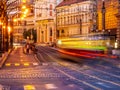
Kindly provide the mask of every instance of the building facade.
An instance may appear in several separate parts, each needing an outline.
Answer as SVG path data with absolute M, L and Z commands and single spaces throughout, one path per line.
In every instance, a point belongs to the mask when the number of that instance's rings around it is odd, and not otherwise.
M 57 37 L 66 37 L 77 34 L 87 34 L 95 30 L 96 30 L 96 2 L 93 0 L 63 0 L 56 8 L 56 26 L 57 32 L 56 30 Z
M 104 26 L 105 28 L 105 30 L 111 34 L 109 35 L 112 35 L 116 37 L 116 33 L 118 25 L 118 23 L 117 25 L 118 20 L 116 16 L 116 15 L 118 12 L 118 0 L 108 0 L 102 1 L 104 0 L 98 0 L 98 6 L 97 4 L 98 8 L 98 30 L 102 30 Z M 103 6 L 103 2 L 104 2 L 105 11 L 105 15 L 104 17 L 102 11 Z M 103 16 L 104 18 L 105 21 L 103 22 L 102 18 L 103 20 Z
M 35 20 L 36 26 L 35 24 L 37 31 L 37 43 L 41 43 L 54 42 L 55 38 L 56 38 L 55 35 L 56 37 L 55 32 L 55 12 L 56 0 L 35 0 Z
M 118 8 L 118 13 L 116 15 L 118 21 L 117 24 L 117 30 L 116 35 L 117 33 L 116 38 L 116 42 L 119 49 L 120 49 L 120 0 L 119 2 L 118 5 L 119 3 Z
M 14 0 L 9 0 L 9 3 L 12 3 L 11 8 L 13 8 L 15 9 L 11 10 L 9 16 L 10 20 L 12 20 L 12 25 L 13 23 L 12 27 L 13 26 L 12 30 L 13 34 L 13 41 L 14 43 L 18 43 L 22 42 L 23 38 L 24 40 L 23 35 L 24 31 L 29 29 L 34 28 L 34 24 L 33 23 L 34 20 L 33 16 L 34 18 L 34 13 L 32 9 L 34 9 L 30 6 L 33 5 L 33 0 L 26 0 L 28 1 L 24 0 L 16 0 L 18 1 Z M 24 8 L 29 10 L 28 11 L 25 15 L 24 12 L 25 12 L 24 9 L 21 8 L 24 6 L 27 8 Z M 31 23 L 32 21 L 32 25 Z M 26 2 L 23 2 L 24 1 Z

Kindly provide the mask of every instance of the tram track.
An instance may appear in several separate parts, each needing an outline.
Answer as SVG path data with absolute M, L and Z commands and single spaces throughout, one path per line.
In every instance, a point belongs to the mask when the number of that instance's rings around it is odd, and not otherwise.
M 92 62 L 94 62 L 94 60 L 92 61 L 87 59 L 82 61 L 84 61 L 83 65 L 84 64 L 83 66 L 80 66 L 79 63 L 74 64 L 71 62 L 66 61 L 66 59 L 64 62 L 63 58 L 59 58 L 59 55 L 53 52 L 52 52 L 45 48 L 41 48 L 42 52 L 43 50 L 45 55 L 46 56 L 51 60 L 57 63 L 58 63 L 58 67 L 57 65 L 53 65 L 53 68 L 60 72 L 61 73 L 65 75 L 69 78 L 73 80 L 74 83 L 75 81 L 79 83 L 77 84 L 81 83 L 88 86 L 88 87 L 92 88 L 96 90 L 102 90 L 106 88 L 108 89 L 109 88 L 116 87 L 120 87 L 120 77 L 119 75 L 108 72 L 107 71 L 106 67 L 105 69 L 103 64 L 103 67 L 103 68 L 102 70 L 99 66 L 99 64 L 102 65 L 102 64 L 101 64 L 98 62 L 97 61 L 99 61 L 100 60 L 96 60 L 96 63 L 93 64 Z M 103 60 L 103 62 L 107 62 L 109 61 Z M 94 68 L 92 65 L 92 64 L 95 66 Z M 51 53 L 51 55 L 48 54 Z M 113 70 L 115 69 L 114 67 Z M 100 85 L 103 84 L 105 85 Z M 108 67 L 110 67 L 109 65 Z M 87 67 L 84 67 L 85 66 Z M 84 69 L 81 69 L 82 68 Z M 98 74 L 95 74 L 96 73 Z

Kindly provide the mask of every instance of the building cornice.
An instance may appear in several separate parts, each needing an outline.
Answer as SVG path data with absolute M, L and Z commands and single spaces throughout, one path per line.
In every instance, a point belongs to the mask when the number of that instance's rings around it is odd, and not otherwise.
M 63 0 L 61 3 L 56 6 L 56 9 L 58 7 L 65 6 L 73 4 L 82 2 L 86 1 L 90 1 L 88 0 Z

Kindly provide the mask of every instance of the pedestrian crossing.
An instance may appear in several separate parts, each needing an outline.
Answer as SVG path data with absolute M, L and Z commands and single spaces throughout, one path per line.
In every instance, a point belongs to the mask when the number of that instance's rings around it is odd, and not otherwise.
M 36 63 L 29 63 L 25 62 L 27 63 L 6 63 L 5 66 L 7 67 L 14 66 L 18 67 L 19 66 L 38 66 L 40 64 L 35 62 Z
M 15 86 L 9 87 L 11 86 L 7 86 L 0 85 L 1 86 L 0 89 L 1 90 L 72 90 L 70 89 L 75 90 L 79 90 L 77 89 L 82 90 L 83 90 L 83 89 L 79 87 L 78 89 L 78 86 L 77 86 L 74 84 L 63 85 L 61 84 L 55 83 L 57 84 L 53 83 L 45 83 L 47 84 L 35 85 L 29 84 L 21 86 Z

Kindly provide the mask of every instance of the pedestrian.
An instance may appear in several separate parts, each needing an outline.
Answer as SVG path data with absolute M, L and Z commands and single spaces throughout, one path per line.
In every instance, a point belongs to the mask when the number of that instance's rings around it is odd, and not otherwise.
M 26 52 L 29 53 L 30 46 L 29 43 L 27 43 L 26 48 Z

